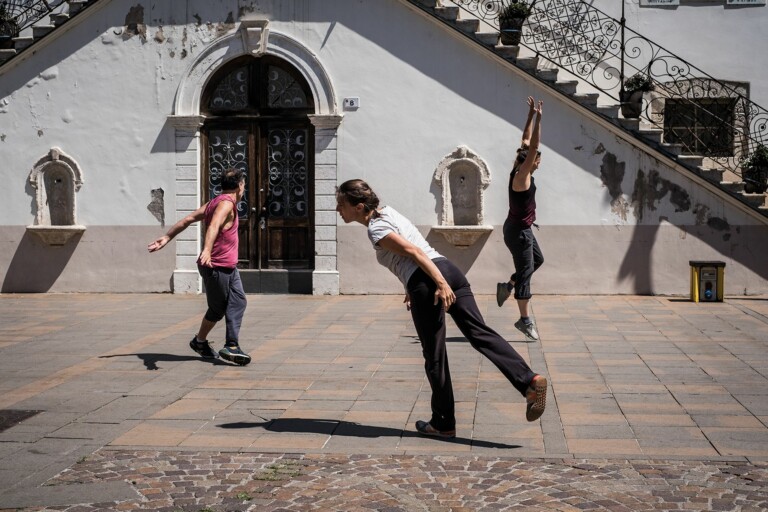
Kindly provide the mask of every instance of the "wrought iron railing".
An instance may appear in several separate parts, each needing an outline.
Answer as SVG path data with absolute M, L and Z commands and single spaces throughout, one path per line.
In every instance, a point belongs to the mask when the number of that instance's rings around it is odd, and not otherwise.
M 704 156 L 706 166 L 728 170 L 741 177 L 744 160 L 763 146 L 768 146 L 768 110 L 748 99 L 748 85 L 718 80 L 647 38 L 626 27 L 623 5 L 621 19 L 616 19 L 581 0 L 532 0 L 530 15 L 523 26 L 520 44 L 620 103 L 625 117 L 639 117 L 646 123 L 663 131 L 663 142 L 681 145 L 682 154 Z M 450 0 L 456 5 L 494 30 L 499 31 L 498 15 L 501 10 L 517 0 Z M 629 113 L 634 102 L 627 86 L 638 82 L 653 90 L 644 92 L 641 113 Z M 749 182 L 749 175 L 742 176 Z
M 23 30 L 30 27 L 49 14 L 65 1 L 63 0 L 2 0 L 0 3 L 0 43 L 7 43 L 15 37 L 18 37 Z

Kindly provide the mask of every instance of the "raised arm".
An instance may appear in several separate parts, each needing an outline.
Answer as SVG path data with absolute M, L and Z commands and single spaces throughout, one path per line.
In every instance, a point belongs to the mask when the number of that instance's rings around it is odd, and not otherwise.
M 522 137 L 521 144 L 522 147 L 529 146 L 531 140 L 533 119 L 535 114 L 535 99 L 530 95 L 527 99 L 527 101 L 529 108 L 526 122 Z
M 437 289 L 435 293 L 435 306 L 440 300 L 446 310 L 455 302 L 455 295 L 438 268 L 420 248 L 414 245 L 401 236 L 396 233 L 392 232 L 378 242 L 379 246 L 396 254 L 408 257 L 414 261 L 437 285 Z
M 148 245 L 148 252 L 154 252 L 163 248 L 167 243 L 193 223 L 202 220 L 205 215 L 206 204 L 202 206 L 194 212 L 188 215 L 176 223 L 169 229 L 167 233 Z
M 534 111 L 535 113 L 535 119 L 527 155 L 526 159 L 520 166 L 512 181 L 512 186 L 513 190 L 519 192 L 530 189 L 531 176 L 535 168 L 541 136 L 541 121 L 543 105 L 543 101 L 539 101 L 537 106 Z

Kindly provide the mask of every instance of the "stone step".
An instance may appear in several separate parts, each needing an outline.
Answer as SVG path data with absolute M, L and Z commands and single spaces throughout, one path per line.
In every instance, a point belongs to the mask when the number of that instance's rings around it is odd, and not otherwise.
M 518 58 L 516 61 L 517 66 L 525 70 L 530 72 L 534 72 L 537 68 L 538 64 L 538 57 L 527 57 L 523 58 Z
M 642 137 L 647 140 L 653 142 L 657 143 L 661 143 L 663 135 L 663 130 L 657 129 L 640 129 L 639 132 Z
M 625 128 L 634 131 L 639 131 L 640 127 L 640 120 L 636 118 L 632 119 L 622 118 L 618 119 L 620 125 Z
M 430 8 L 434 8 L 433 9 L 437 7 L 437 1 L 439 0 L 416 0 L 416 2 L 424 7 Z M 70 4 L 75 3 L 74 1 L 70 1 Z
M 588 107 L 597 108 L 597 102 L 599 98 L 599 93 L 588 93 L 586 94 L 576 94 L 572 95 L 572 98 L 579 103 L 583 105 Z
M 58 27 L 69 19 L 69 14 L 63 13 L 54 13 L 49 16 L 52 24 L 53 26 Z
M 518 55 L 520 50 L 519 46 L 512 46 L 496 44 L 494 48 L 496 54 L 507 60 L 516 61 Z
M 37 25 L 32 27 L 33 34 L 33 38 L 37 40 L 38 39 L 46 35 L 55 29 L 55 25 Z
M 724 169 L 718 169 L 699 167 L 698 172 L 701 176 L 709 181 L 713 182 L 718 184 L 722 182 L 722 177 L 725 171 Z
M 30 46 L 34 43 L 34 38 L 30 37 L 17 37 L 13 39 L 14 48 L 18 51 L 20 51 Z
M 578 81 L 573 80 L 571 81 L 560 81 L 553 84 L 555 88 L 556 88 L 565 94 L 570 95 L 574 95 L 577 93 Z
M 619 119 L 619 105 L 602 105 L 597 107 L 597 112 L 611 119 Z
M 445 6 L 441 7 L 435 7 L 434 11 L 439 17 L 445 20 L 450 21 L 457 21 L 459 14 L 459 7 L 453 6 Z
M 754 207 L 766 207 L 766 194 L 750 194 L 744 193 L 740 195 L 745 199 L 747 203 Z
M 14 49 L 0 49 L 0 62 L 4 62 L 10 59 L 16 55 L 17 53 L 18 52 Z
M 487 46 L 495 47 L 498 43 L 499 39 L 499 34 L 496 32 L 475 32 L 475 38 L 483 44 Z
M 559 70 L 558 68 L 549 68 L 545 69 L 537 69 L 536 74 L 539 78 L 547 82 L 554 83 L 557 81 L 557 77 Z
M 474 34 L 478 31 L 479 27 L 480 21 L 476 19 L 472 19 L 464 20 L 459 19 L 454 22 L 456 27 L 463 32 L 470 34 Z
M 702 165 L 704 160 L 704 156 L 694 155 L 678 155 L 677 159 L 679 162 L 692 167 L 698 167 Z
M 724 181 L 720 183 L 721 188 L 729 191 L 735 193 L 742 193 L 744 190 L 744 182 L 732 182 Z

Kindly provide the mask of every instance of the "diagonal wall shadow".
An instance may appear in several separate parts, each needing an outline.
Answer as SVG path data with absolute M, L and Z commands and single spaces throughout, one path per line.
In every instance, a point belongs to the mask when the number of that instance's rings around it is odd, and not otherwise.
M 134 356 L 140 359 L 148 370 L 159 370 L 158 362 L 174 362 L 191 361 L 196 360 L 215 365 L 228 366 L 232 365 L 218 359 L 209 359 L 193 356 L 185 356 L 160 353 L 131 353 L 129 354 L 116 354 L 99 356 L 99 358 L 130 357 Z
M 328 435 L 368 438 L 389 437 L 424 437 L 417 433 L 396 428 L 367 425 L 340 420 L 292 418 L 284 418 L 269 420 L 263 418 L 263 422 L 236 422 L 220 424 L 219 428 L 232 429 L 261 428 L 270 432 L 285 433 L 314 433 Z M 508 449 L 522 448 L 522 445 L 511 445 L 474 439 L 457 437 L 452 439 L 433 438 L 437 441 L 487 448 Z

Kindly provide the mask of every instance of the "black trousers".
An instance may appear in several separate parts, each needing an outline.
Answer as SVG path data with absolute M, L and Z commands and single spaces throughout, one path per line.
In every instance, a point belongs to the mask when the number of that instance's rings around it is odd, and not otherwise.
M 407 288 L 411 301 L 411 312 L 416 330 L 421 342 L 426 374 L 432 390 L 431 408 L 432 412 L 431 425 L 439 430 L 451 430 L 456 428 L 454 398 L 446 348 L 446 325 L 445 312 L 440 304 L 434 305 L 435 282 L 422 270 L 418 269 L 409 280 Z M 456 301 L 447 311 L 470 344 L 493 363 L 523 396 L 535 374 L 521 356 L 512 348 L 508 342 L 486 324 L 478 308 L 469 283 L 463 273 L 455 265 L 445 258 L 436 258 L 434 262 L 456 295 Z
M 512 254 L 515 267 L 515 272 L 510 279 L 515 282 L 514 299 L 530 299 L 532 295 L 530 284 L 532 275 L 544 262 L 544 258 L 540 248 L 531 228 L 521 228 L 513 225 L 507 220 L 504 225 L 503 232 L 505 244 Z
M 208 309 L 204 317 L 209 321 L 217 322 L 225 317 L 226 333 L 226 342 L 239 344 L 239 333 L 243 317 L 247 304 L 247 300 L 243 288 L 238 268 L 231 269 L 219 267 L 212 268 L 198 265 L 198 270 L 204 281 Z

